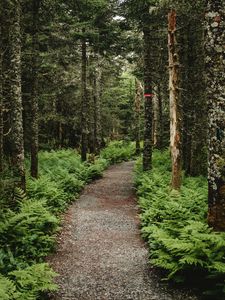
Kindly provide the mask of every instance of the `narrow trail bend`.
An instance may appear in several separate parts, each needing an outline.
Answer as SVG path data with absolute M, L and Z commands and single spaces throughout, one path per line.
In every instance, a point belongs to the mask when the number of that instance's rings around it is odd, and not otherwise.
M 158 277 L 148 263 L 148 252 L 144 243 L 140 237 L 139 222 L 135 196 L 133 188 L 133 180 L 132 176 L 133 162 L 126 162 L 109 168 L 104 174 L 103 178 L 94 182 L 86 187 L 79 200 L 73 204 L 65 216 L 62 232 L 58 240 L 58 248 L 56 253 L 49 258 L 49 262 L 60 275 L 57 280 L 60 287 L 59 292 L 50 299 L 59 300 L 124 300 L 128 299 L 133 300 L 178 300 L 197 299 L 185 292 L 168 288 L 165 284 L 161 283 Z

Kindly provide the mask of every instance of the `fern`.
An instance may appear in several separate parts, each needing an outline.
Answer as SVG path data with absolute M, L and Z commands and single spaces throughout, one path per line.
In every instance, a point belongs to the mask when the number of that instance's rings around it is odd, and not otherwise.
M 20 203 L 27 200 L 26 193 L 20 188 L 16 187 L 14 190 L 14 199 L 16 203 Z
M 7 278 L 0 275 L 0 299 L 3 300 L 11 300 L 15 299 L 16 286 L 15 285 L 13 281 Z
M 137 163 L 135 181 L 139 198 L 140 216 L 142 227 L 142 234 L 149 244 L 150 258 L 151 263 L 163 269 L 167 270 L 167 278 L 182 281 L 190 271 L 195 272 L 199 272 L 207 277 L 212 277 L 218 281 L 216 293 L 225 291 L 225 233 L 216 233 L 211 230 L 206 223 L 207 207 L 207 188 L 206 179 L 201 177 L 197 178 L 184 178 L 184 183 L 180 192 L 174 191 L 169 189 L 170 177 L 170 162 L 167 150 L 163 153 L 156 151 L 153 156 L 154 166 L 152 171 L 143 173 L 140 166 L 140 162 Z
M 36 264 L 23 270 L 18 270 L 8 273 L 13 278 L 16 283 L 17 291 L 14 296 L 14 299 L 19 300 L 36 300 L 39 295 L 44 292 L 51 291 L 57 291 L 57 286 L 53 282 L 54 278 L 57 274 L 52 271 L 48 265 L 43 263 L 44 264 Z

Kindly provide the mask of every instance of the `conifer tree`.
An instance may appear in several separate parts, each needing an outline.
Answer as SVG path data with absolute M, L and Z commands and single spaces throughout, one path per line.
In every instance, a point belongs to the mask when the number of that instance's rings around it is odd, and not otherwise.
M 207 0 L 207 7 L 206 19 L 207 25 L 207 36 L 205 48 L 206 52 L 207 89 L 207 93 L 209 112 L 209 173 L 208 177 L 209 185 L 209 192 L 208 196 L 209 204 L 208 223 L 216 230 L 220 230 L 225 231 L 225 182 L 224 178 L 225 172 L 225 108 L 225 75 L 224 71 L 225 67 L 225 50 L 224 46 L 225 36 L 225 0 L 219 0 L 215 1 L 211 0 Z
M 23 127 L 22 108 L 21 85 L 21 37 L 20 26 L 21 8 L 19 0 L 8 1 L 8 7 L 10 19 L 9 38 L 9 55 L 10 63 L 8 67 L 7 73 L 9 93 L 10 107 L 10 122 L 11 128 L 10 137 L 12 157 L 12 167 L 14 171 L 14 176 L 16 181 L 16 185 L 25 190 L 25 179 L 24 156 L 24 150 Z

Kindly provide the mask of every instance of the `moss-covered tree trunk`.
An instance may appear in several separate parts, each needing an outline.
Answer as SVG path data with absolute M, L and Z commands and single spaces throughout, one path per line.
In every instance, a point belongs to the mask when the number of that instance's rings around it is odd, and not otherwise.
M 176 35 L 176 10 L 171 10 L 168 15 L 168 39 L 169 61 L 169 82 L 170 104 L 170 140 L 172 163 L 172 188 L 179 190 L 181 185 L 182 173 L 182 135 L 181 131 L 182 129 L 182 112 L 180 94 L 180 66 L 177 46 Z
M 151 42 L 151 34 L 150 29 L 149 27 L 145 27 L 143 31 L 144 35 L 144 95 L 145 99 L 144 103 L 145 111 L 144 115 L 145 117 L 144 140 L 143 159 L 143 170 L 146 171 L 151 169 L 152 167 L 152 143 L 153 145 L 152 136 L 152 131 L 153 109 L 153 86 L 151 68 L 151 51 L 152 47 Z
M 82 40 L 82 72 L 81 77 L 82 95 L 81 116 L 81 157 L 83 161 L 87 161 L 88 135 L 88 122 L 87 118 L 88 106 L 88 101 L 87 96 L 88 98 L 87 91 L 87 54 L 86 35 L 85 37 L 86 32 L 84 28 L 82 31 L 83 35 Z
M 9 3 L 10 18 L 9 39 L 9 51 L 10 61 L 8 73 L 9 94 L 11 107 L 10 112 L 10 118 L 11 130 L 10 137 L 11 141 L 12 161 L 16 186 L 18 186 L 25 190 L 25 179 L 24 156 L 24 150 L 23 127 L 22 109 L 21 86 L 21 42 L 20 23 L 20 19 L 21 9 L 19 0 L 14 0 Z
M 206 12 L 207 32 L 207 36 L 205 48 L 206 52 L 207 89 L 207 93 L 209 112 L 209 173 L 208 177 L 209 187 L 209 191 L 208 198 L 209 202 L 208 223 L 216 230 L 225 231 L 225 161 L 225 72 L 225 49 L 224 45 L 225 39 L 225 0 L 208 0 L 207 13 Z
M 32 7 L 33 22 L 32 23 L 32 62 L 31 85 L 31 93 L 30 104 L 31 122 L 30 126 L 31 130 L 30 142 L 31 162 L 31 176 L 35 178 L 39 177 L 38 176 L 38 149 L 39 145 L 38 138 L 38 32 L 39 14 L 39 10 L 40 0 L 33 0 Z

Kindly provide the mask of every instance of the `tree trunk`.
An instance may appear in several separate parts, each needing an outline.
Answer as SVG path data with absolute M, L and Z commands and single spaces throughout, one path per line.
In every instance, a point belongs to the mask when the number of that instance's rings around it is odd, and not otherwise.
M 225 17 L 225 0 L 208 0 L 207 13 L 206 12 L 207 32 L 207 36 L 205 48 L 206 52 L 207 89 L 207 93 L 209 112 L 209 173 L 208 177 L 209 189 L 208 198 L 209 202 L 208 221 L 210 226 L 219 231 L 225 231 L 225 161 L 225 75 L 224 71 L 225 67 L 225 60 L 224 62 L 225 52 L 224 44 L 225 36 L 225 25 L 224 21 Z
M 10 112 L 11 132 L 12 157 L 13 168 L 15 180 L 15 185 L 25 190 L 25 179 L 24 156 L 24 150 L 23 127 L 22 109 L 21 86 L 21 46 L 20 23 L 20 17 L 21 9 L 19 0 L 14 0 L 9 3 L 11 25 L 9 31 L 9 42 L 10 62 L 8 74 L 9 85 L 9 91 L 11 108 Z
M 95 153 L 98 154 L 100 153 L 101 145 L 101 131 L 102 133 L 101 124 L 101 101 L 100 97 L 101 91 L 100 92 L 101 86 L 101 67 L 99 61 L 99 54 L 97 54 L 97 64 L 95 72 L 94 81 L 94 128 L 95 148 Z
M 204 16 L 200 15 L 196 19 L 184 18 L 183 26 L 184 28 L 181 33 L 179 43 L 182 44 L 182 51 L 180 51 L 180 58 L 183 64 L 181 84 L 182 89 L 181 94 L 183 110 L 183 167 L 187 176 L 193 176 L 206 175 L 207 151 L 206 152 L 207 134 L 207 108 L 205 91 L 204 68 L 204 25 L 203 27 Z
M 3 71 L 2 66 L 3 56 L 3 52 L 2 41 L 3 43 L 2 36 L 1 23 L 0 26 L 0 172 L 4 171 L 3 170 L 3 154 L 4 156 L 3 149 L 4 126 L 3 123 L 3 102 Z M 0 8 L 0 17 L 2 17 L 2 8 Z
M 161 92 L 160 83 L 158 85 L 158 105 L 159 109 L 158 124 L 158 128 L 159 134 L 158 132 L 158 137 L 157 146 L 156 144 L 157 149 L 162 150 L 163 148 L 163 109 L 162 96 Z
M 153 99 L 152 101 L 153 95 L 152 81 L 151 66 L 151 46 L 152 48 L 150 37 L 151 33 L 149 28 L 144 28 L 143 32 L 144 34 L 144 70 L 145 98 L 145 125 L 144 138 L 143 161 L 143 170 L 146 171 L 150 170 L 152 167 L 152 130 L 153 110 Z
M 182 123 L 182 115 L 180 93 L 179 89 L 180 87 L 180 69 L 179 58 L 177 50 L 176 35 L 176 10 L 171 10 L 168 15 L 168 39 L 169 61 L 169 82 L 170 104 L 170 141 L 172 161 L 172 188 L 178 190 L 180 189 L 182 178 L 182 145 L 181 141 L 182 139 L 181 135 Z
M 153 100 L 153 144 L 156 149 L 158 149 L 159 142 L 160 136 L 160 113 L 159 108 L 160 110 L 159 103 L 159 98 L 158 89 L 156 86 L 155 89 Z
M 31 176 L 37 179 L 38 175 L 38 149 L 39 145 L 38 138 L 38 52 L 38 32 L 39 14 L 39 10 L 40 0 L 33 0 L 33 10 L 32 39 L 32 63 L 31 86 L 31 96 L 30 100 L 31 120 L 31 125 L 30 123 L 31 129 L 30 143 L 31 159 Z
M 135 79 L 136 92 L 135 95 L 135 104 L 134 102 L 135 110 L 135 136 L 136 150 L 136 154 L 139 155 L 141 151 L 140 140 L 140 127 L 141 109 L 142 89 L 141 82 L 137 79 Z
M 85 33 L 85 29 L 82 30 L 83 35 L 82 40 L 82 73 L 81 77 L 82 93 L 81 120 L 81 157 L 83 161 L 87 161 L 87 153 L 88 133 L 87 113 L 88 106 L 87 108 L 87 59 L 87 49 Z

